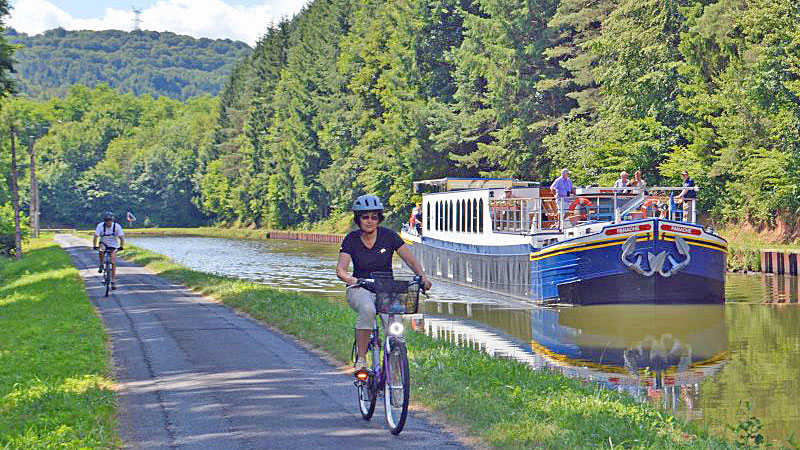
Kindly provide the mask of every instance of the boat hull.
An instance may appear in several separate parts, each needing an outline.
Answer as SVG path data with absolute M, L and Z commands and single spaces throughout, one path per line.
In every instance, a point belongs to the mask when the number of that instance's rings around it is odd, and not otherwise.
M 454 246 L 444 241 L 403 235 L 416 257 L 421 260 L 426 273 L 439 279 L 538 302 L 581 305 L 616 304 L 715 304 L 724 302 L 724 291 L 727 245 L 723 239 L 707 232 L 701 227 L 657 219 L 609 225 L 596 232 L 537 250 L 531 247 L 529 253 L 523 254 L 519 246 L 490 246 L 486 245 Z

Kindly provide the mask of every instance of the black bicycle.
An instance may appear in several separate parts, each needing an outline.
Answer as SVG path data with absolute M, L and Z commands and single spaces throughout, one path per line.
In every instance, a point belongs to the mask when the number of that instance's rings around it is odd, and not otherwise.
M 121 250 L 121 248 L 117 249 L 110 247 L 106 246 L 102 246 L 104 254 L 103 273 L 104 277 L 103 279 L 103 283 L 105 287 L 105 297 L 108 297 L 112 288 L 113 283 L 112 279 L 113 269 L 114 265 L 112 261 L 112 255 L 115 250 Z
M 386 424 L 392 434 L 397 435 L 402 431 L 407 417 L 410 388 L 409 366 L 402 322 L 394 320 L 396 315 L 417 313 L 420 292 L 424 293 L 420 276 L 410 277 L 394 276 L 390 273 L 373 273 L 371 279 L 360 279 L 356 285 L 347 288 L 362 287 L 375 293 L 376 313 L 388 315 L 387 328 L 383 346 L 381 343 L 379 321 L 375 319 L 366 354 L 367 369 L 355 373 L 355 383 L 360 411 L 364 420 L 370 420 L 373 415 L 378 396 L 383 394 Z M 354 342 L 353 357 L 357 346 Z

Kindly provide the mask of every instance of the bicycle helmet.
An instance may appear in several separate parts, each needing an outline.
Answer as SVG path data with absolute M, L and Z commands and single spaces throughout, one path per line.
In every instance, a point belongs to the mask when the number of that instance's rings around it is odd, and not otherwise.
M 355 212 L 368 211 L 383 211 L 384 207 L 379 198 L 373 195 L 368 194 L 359 196 L 354 202 L 351 209 Z
M 109 211 L 105 211 L 107 212 L 104 212 L 103 217 L 104 220 L 109 219 L 114 219 L 114 215 L 113 212 Z

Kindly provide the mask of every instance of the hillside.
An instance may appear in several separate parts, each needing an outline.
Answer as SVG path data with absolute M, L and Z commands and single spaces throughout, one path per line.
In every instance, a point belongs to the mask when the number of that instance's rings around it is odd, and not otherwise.
M 246 43 L 225 40 L 199 39 L 167 32 L 141 31 L 128 32 L 116 30 L 94 31 L 70 31 L 56 29 L 32 36 L 9 29 L 6 36 L 9 43 L 18 45 L 15 64 L 20 92 L 38 98 L 62 96 L 71 84 L 81 84 L 93 87 L 103 82 L 120 91 L 136 95 L 151 94 L 182 100 L 198 95 L 219 93 L 236 61 L 252 52 Z

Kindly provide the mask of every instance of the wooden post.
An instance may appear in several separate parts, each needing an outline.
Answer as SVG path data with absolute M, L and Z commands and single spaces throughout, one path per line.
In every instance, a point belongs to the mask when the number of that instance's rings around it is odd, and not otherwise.
M 12 205 L 14 210 L 15 218 L 16 235 L 15 236 L 15 257 L 18 261 L 22 257 L 21 240 L 20 214 L 17 175 L 15 138 L 16 130 L 14 126 L 10 126 L 11 148 L 11 168 L 10 187 L 12 194 Z
M 29 138 L 28 150 L 30 158 L 30 208 L 29 212 L 31 236 L 33 238 L 39 238 L 39 207 L 38 184 L 35 171 L 35 154 L 33 142 L 35 136 L 31 135 Z

